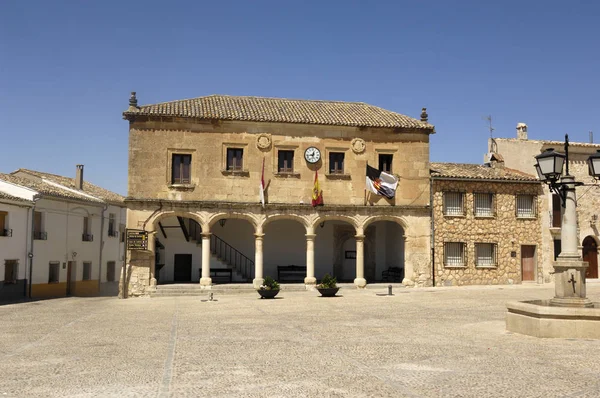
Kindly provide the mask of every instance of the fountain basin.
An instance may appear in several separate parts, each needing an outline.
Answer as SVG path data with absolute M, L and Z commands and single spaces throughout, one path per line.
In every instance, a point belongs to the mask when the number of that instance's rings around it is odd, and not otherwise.
M 561 307 L 549 305 L 551 300 L 530 300 L 532 301 L 511 302 L 507 303 L 506 327 L 508 331 L 541 338 L 577 338 L 600 339 L 600 303 L 595 302 L 592 307 Z

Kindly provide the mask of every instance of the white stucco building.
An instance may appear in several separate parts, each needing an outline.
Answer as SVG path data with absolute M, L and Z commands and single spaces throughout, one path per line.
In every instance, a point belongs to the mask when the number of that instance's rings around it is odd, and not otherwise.
M 6 229 L 10 229 L 10 237 L 2 237 L 0 245 L 10 246 L 10 250 L 0 250 L 0 259 L 4 265 L 3 284 L 11 277 L 10 269 L 16 259 L 18 266 L 17 282 L 9 281 L 7 285 L 18 285 L 18 289 L 12 287 L 10 296 L 57 297 L 68 295 L 116 295 L 118 291 L 118 282 L 124 259 L 124 229 L 126 210 L 121 196 L 83 181 L 83 166 L 78 166 L 75 179 L 24 169 L 20 169 L 10 174 L 0 174 L 0 193 L 7 198 L 0 198 L 0 214 L 4 214 Z

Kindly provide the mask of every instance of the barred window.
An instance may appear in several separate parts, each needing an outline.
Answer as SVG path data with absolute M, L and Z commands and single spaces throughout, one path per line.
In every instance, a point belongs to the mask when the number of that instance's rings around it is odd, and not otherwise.
M 82 280 L 86 281 L 87 280 L 91 280 L 91 273 L 92 263 L 90 262 L 83 262 L 83 273 Z
M 536 196 L 532 195 L 517 195 L 516 200 L 516 214 L 517 218 L 536 218 Z
M 444 244 L 444 265 L 447 267 L 464 267 L 466 264 L 466 244 L 462 242 L 448 242 Z
M 50 262 L 49 265 L 49 274 L 48 283 L 58 283 L 59 281 L 59 269 L 60 263 L 58 262 Z
M 494 194 L 490 193 L 474 193 L 474 215 L 477 217 L 492 217 L 495 215 L 494 206 Z
M 479 267 L 493 267 L 497 266 L 497 245 L 493 243 L 475 243 L 475 265 Z
M 464 215 L 464 193 L 458 192 L 445 192 L 443 195 L 443 207 L 444 215 Z

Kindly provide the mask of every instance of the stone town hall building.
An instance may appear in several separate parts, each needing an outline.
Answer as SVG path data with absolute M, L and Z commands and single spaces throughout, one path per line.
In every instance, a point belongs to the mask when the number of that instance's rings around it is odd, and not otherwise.
M 122 114 L 129 124 L 128 228 L 149 231 L 148 251 L 131 251 L 128 257 L 128 293 L 132 295 L 148 294 L 156 283 L 200 281 L 201 285 L 208 286 L 221 278 L 260 285 L 266 275 L 283 280 L 299 270 L 300 281 L 310 285 L 327 273 L 360 287 L 381 280 L 383 271 L 391 267 L 400 268 L 405 285 L 431 285 L 430 254 L 430 207 L 429 137 L 435 132 L 424 109 L 420 120 L 364 103 L 214 95 L 192 99 L 140 106 L 133 92 L 128 110 Z M 397 176 L 399 182 L 394 199 L 374 195 L 365 189 L 366 164 Z M 324 205 L 314 207 L 310 204 L 316 177 L 323 194 Z M 265 185 L 265 206 L 260 201 L 261 177 Z

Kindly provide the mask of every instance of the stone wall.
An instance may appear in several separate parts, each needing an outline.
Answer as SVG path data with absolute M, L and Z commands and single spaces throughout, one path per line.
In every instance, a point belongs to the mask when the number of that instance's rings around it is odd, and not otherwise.
M 416 130 L 266 123 L 234 122 L 207 122 L 168 118 L 159 121 L 140 118 L 130 124 L 128 197 L 191 201 L 213 201 L 258 203 L 263 159 L 265 163 L 264 177 L 267 188 L 265 194 L 267 203 L 310 203 L 315 175 L 317 170 L 325 204 L 362 205 L 367 203 L 378 206 L 405 205 L 423 206 L 429 203 L 429 133 Z M 396 198 L 390 201 L 381 196 L 365 195 L 365 172 L 367 163 L 378 168 L 379 154 L 393 154 L 392 172 L 400 177 Z M 191 183 L 178 186 L 171 183 L 170 165 L 173 153 L 191 154 Z M 226 171 L 226 151 L 228 147 L 243 149 L 243 171 L 234 173 Z M 280 150 L 294 150 L 293 174 L 277 174 L 278 151 Z M 344 175 L 329 175 L 329 152 L 344 152 Z M 303 152 L 311 145 L 321 150 L 321 160 L 315 164 L 306 163 Z
M 540 184 L 505 182 L 463 181 L 434 179 L 432 187 L 433 193 L 433 203 L 435 286 L 503 284 L 521 283 L 521 245 L 535 245 L 538 257 L 541 244 L 541 229 L 539 213 L 535 219 L 521 219 L 516 217 L 516 194 L 531 194 L 538 195 L 537 204 L 539 209 L 543 192 Z M 452 268 L 444 266 L 444 242 L 466 242 L 466 266 Z M 475 267 L 475 243 L 497 243 L 497 266 L 492 268 Z M 465 216 L 444 216 L 443 211 L 443 191 L 464 192 Z M 482 218 L 474 216 L 474 193 L 495 193 L 495 216 Z M 543 268 L 539 257 L 537 263 L 537 281 L 541 282 L 543 278 Z

